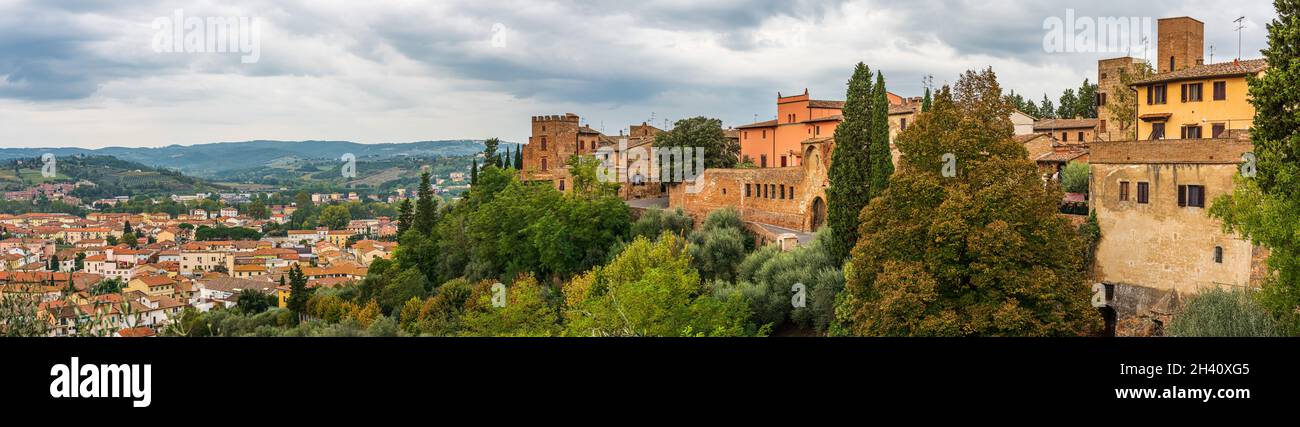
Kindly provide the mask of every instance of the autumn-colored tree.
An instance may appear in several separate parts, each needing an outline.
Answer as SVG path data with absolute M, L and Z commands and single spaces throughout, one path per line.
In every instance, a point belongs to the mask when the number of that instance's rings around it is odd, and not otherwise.
M 902 154 L 902 166 L 886 190 L 863 210 L 860 234 L 838 308 L 836 333 L 872 336 L 1064 336 L 1082 334 L 1098 324 L 1099 316 L 1089 305 L 1089 288 L 1084 281 L 1081 240 L 1070 223 L 1056 214 L 1061 190 L 1043 185 L 1023 146 L 1013 141 L 1013 126 L 1007 118 L 1011 109 L 991 69 L 980 72 L 967 71 L 952 88 L 945 86 L 938 92 L 932 109 L 895 141 Z

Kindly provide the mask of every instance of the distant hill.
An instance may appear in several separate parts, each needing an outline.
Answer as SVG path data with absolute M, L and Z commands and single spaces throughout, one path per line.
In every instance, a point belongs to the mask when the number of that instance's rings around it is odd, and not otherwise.
M 108 147 L 97 149 L 73 148 L 0 148 L 0 161 L 27 158 L 38 158 L 44 153 L 52 153 L 58 157 L 106 155 L 152 167 L 178 170 L 188 175 L 206 178 L 214 178 L 234 171 L 246 171 L 251 168 L 270 167 L 307 161 L 317 162 L 338 160 L 346 153 L 353 153 L 360 160 L 380 160 L 404 157 L 464 156 L 482 152 L 482 141 L 460 140 L 427 141 L 404 143 L 366 144 L 343 141 L 260 141 L 226 142 L 183 146 L 179 145 L 151 148 Z
M 82 187 L 73 194 L 85 198 L 93 198 L 126 195 L 158 195 L 221 191 L 228 188 L 198 178 L 187 176 L 175 171 L 150 167 L 139 163 L 121 160 L 110 156 L 96 155 L 92 156 L 69 156 L 59 158 L 57 164 L 57 177 L 45 178 L 41 176 L 39 158 L 0 160 L 0 189 L 8 191 L 20 190 L 43 182 L 66 182 L 89 181 L 95 183 L 96 187 Z

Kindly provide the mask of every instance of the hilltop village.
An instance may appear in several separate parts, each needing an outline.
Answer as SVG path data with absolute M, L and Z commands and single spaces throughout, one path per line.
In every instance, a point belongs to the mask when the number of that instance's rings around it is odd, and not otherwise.
M 1268 251 L 1224 230 L 1221 223 L 1207 215 L 1208 203 L 1231 190 L 1245 154 L 1253 150 L 1249 134 L 1255 112 L 1249 100 L 1247 78 L 1262 75 L 1268 67 L 1263 58 L 1204 63 L 1204 23 L 1190 17 L 1159 19 L 1157 63 L 1142 75 L 1143 59 L 1123 57 L 1098 60 L 1096 104 L 1098 117 L 1038 119 L 1018 110 L 1009 115 L 1017 142 L 1022 144 L 1046 182 L 1059 183 L 1068 164 L 1086 165 L 1090 177 L 1084 191 L 1065 194 L 1061 215 L 1080 225 L 1093 211 L 1103 237 L 1095 250 L 1089 274 L 1105 293 L 1099 308 L 1120 334 L 1149 334 L 1169 320 L 1183 298 L 1208 288 L 1256 288 L 1264 275 Z M 680 209 L 699 221 L 715 209 L 735 208 L 759 242 L 777 242 L 787 249 L 809 241 L 826 222 L 828 177 L 836 127 L 843 121 L 844 101 L 815 99 L 806 90 L 796 95 L 776 94 L 776 119 L 726 128 L 726 136 L 739 144 L 742 168 L 707 168 L 700 178 L 704 190 L 693 192 L 673 183 L 625 185 L 620 194 L 636 209 Z M 523 179 L 549 182 L 561 191 L 571 191 L 573 177 L 559 159 L 613 150 L 619 175 L 637 175 L 616 157 L 650 145 L 663 130 L 644 123 L 632 126 L 627 134 L 605 135 L 581 124 L 577 114 L 532 117 L 532 135 L 523 149 Z M 888 94 L 889 139 L 896 167 L 900 154 L 894 142 L 922 113 L 922 98 Z M 1117 91 L 1132 91 L 1133 116 L 1116 114 Z
M 584 224 L 587 214 L 628 211 L 634 219 L 677 212 L 698 227 L 720 211 L 733 212 L 748 241 L 738 251 L 768 246 L 787 253 L 821 244 L 818 233 L 836 216 L 829 200 L 837 132 L 849 111 L 844 100 L 817 98 L 807 91 L 775 94 L 775 119 L 721 129 L 725 144 L 738 148 L 725 167 L 708 167 L 691 183 L 655 181 L 642 158 L 671 132 L 643 122 L 611 136 L 584 125 L 577 113 L 532 116 L 530 138 L 520 151 L 494 159 L 509 178 L 571 194 L 592 185 L 579 169 L 583 158 L 599 161 L 617 181 L 615 208 L 596 200 L 562 201 L 499 181 L 481 182 L 478 161 L 490 167 L 495 146 L 476 159 L 468 175 L 457 171 L 446 184 L 473 183 L 473 192 L 455 208 L 410 202 L 420 191 L 401 190 L 386 201 L 403 204 L 401 215 L 376 215 L 371 219 L 323 219 L 330 209 L 361 198 L 355 194 L 318 194 L 248 212 L 245 198 L 176 214 L 93 212 L 85 216 L 39 213 L 0 216 L 0 296 L 20 295 L 40 302 L 31 311 L 52 335 L 152 336 L 177 323 L 182 313 L 206 313 L 255 305 L 294 309 L 300 321 L 327 316 L 317 299 L 309 310 L 294 293 L 294 282 L 309 290 L 344 288 L 375 278 L 384 307 L 411 334 L 545 335 L 567 333 L 649 335 L 703 331 L 718 335 L 765 334 L 785 322 L 827 334 L 844 280 L 842 265 L 825 266 L 840 288 L 813 296 L 812 315 L 794 314 L 805 307 L 772 309 L 772 319 L 762 318 L 763 302 L 751 298 L 745 310 L 732 309 L 728 298 L 760 274 L 732 265 L 705 272 L 712 283 L 701 284 L 700 274 L 683 273 L 683 308 L 700 317 L 656 329 L 653 318 L 632 327 L 598 315 L 612 303 L 594 289 L 615 287 L 597 266 L 606 262 L 633 270 L 625 276 L 639 280 L 643 266 L 628 260 L 632 247 L 656 256 L 681 250 L 670 237 L 662 250 L 643 239 L 626 244 L 616 238 L 635 234 L 623 218 L 621 225 Z M 1256 288 L 1264 277 L 1268 251 L 1227 230 L 1207 213 L 1211 201 L 1231 192 L 1246 155 L 1254 150 L 1250 137 L 1254 115 L 1247 80 L 1268 72 L 1263 58 L 1205 63 L 1204 24 L 1190 17 L 1159 19 L 1156 63 L 1130 57 L 1104 59 L 1097 63 L 1096 117 L 1042 118 L 1014 109 L 1005 118 L 1046 188 L 1063 185 L 1080 169 L 1085 177 L 1060 198 L 1058 216 L 1075 227 L 1092 222 L 1100 235 L 1086 261 L 1086 280 L 1093 285 L 1093 303 L 1110 335 L 1158 335 L 1185 298 L 1209 288 Z M 883 96 L 891 165 L 902 169 L 906 153 L 895 144 L 927 117 L 930 97 L 889 94 Z M 538 324 L 484 309 L 495 278 L 512 278 L 510 299 L 534 303 L 545 317 Z M 49 184 L 4 195 L 11 200 L 47 199 L 82 204 L 70 192 L 93 183 Z M 546 221 L 527 223 L 499 193 L 544 211 Z M 302 209 L 321 210 L 321 223 L 292 230 Z M 351 317 L 370 319 L 384 316 L 361 301 L 352 302 Z M 1046 325 L 1035 334 L 1080 334 L 1084 327 Z M 776 307 L 789 301 L 789 283 L 768 290 Z M 701 307 L 742 316 L 733 322 L 702 315 Z M 174 202 L 189 203 L 210 198 L 203 194 L 172 197 Z M 677 234 L 703 246 L 708 239 L 692 237 L 689 226 Z M 102 207 L 130 201 L 124 198 L 95 201 Z M 492 188 L 487 196 L 474 194 L 482 187 Z M 500 212 L 474 211 L 500 205 Z M 561 293 L 540 290 L 549 283 Z M 939 329 L 944 334 L 975 334 Z

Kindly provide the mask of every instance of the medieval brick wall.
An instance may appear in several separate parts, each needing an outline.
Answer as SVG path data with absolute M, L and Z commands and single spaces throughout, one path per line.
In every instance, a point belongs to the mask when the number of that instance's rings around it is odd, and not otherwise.
M 682 208 L 698 222 L 703 220 L 711 211 L 728 207 L 735 207 L 746 221 L 755 222 L 808 232 L 815 231 L 814 219 L 824 222 L 826 197 L 825 190 L 828 184 L 827 173 L 832 142 L 824 141 L 815 143 L 805 143 L 803 151 L 804 164 L 796 167 L 775 168 L 727 169 L 707 169 L 701 177 L 698 192 L 688 192 L 685 185 L 670 185 L 669 190 L 669 208 Z

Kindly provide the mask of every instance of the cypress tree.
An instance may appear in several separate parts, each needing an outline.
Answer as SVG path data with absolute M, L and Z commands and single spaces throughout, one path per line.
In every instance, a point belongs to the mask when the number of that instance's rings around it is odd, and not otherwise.
M 403 199 L 403 200 L 399 206 L 398 225 L 398 236 L 402 235 L 411 228 L 414 219 L 412 203 L 409 198 Z
M 308 290 L 306 286 L 307 281 L 299 265 L 295 264 L 289 271 L 289 280 L 290 294 L 286 305 L 288 309 L 297 314 L 296 318 L 300 320 L 306 312 L 307 304 L 309 297 Z M 285 280 L 283 274 L 280 279 L 280 286 L 284 286 Z
M 519 147 L 515 152 L 514 165 L 517 170 L 522 170 L 523 168 L 522 147 Z
M 869 200 L 870 162 L 868 146 L 872 128 L 872 93 L 871 70 L 863 63 L 858 63 L 848 83 L 847 95 L 843 110 L 844 121 L 837 127 L 834 135 L 835 145 L 828 177 L 830 185 L 827 189 L 827 224 L 832 230 L 833 242 L 830 249 L 836 263 L 847 258 L 856 241 L 860 213 Z
M 123 234 L 131 234 L 133 233 L 133 229 L 129 221 L 125 221 L 124 224 L 123 230 Z
M 930 110 L 932 102 L 932 96 L 930 88 L 927 87 L 924 92 L 924 96 L 922 101 L 921 110 L 922 112 L 926 112 Z
M 871 133 L 869 140 L 870 178 L 870 188 L 869 197 L 873 198 L 883 192 L 888 185 L 888 181 L 894 170 L 890 146 L 888 110 L 889 106 L 885 82 L 882 74 L 877 70 L 877 78 L 873 94 Z
M 422 234 L 428 235 L 432 232 L 436 219 L 436 206 L 433 200 L 432 188 L 430 184 L 430 173 L 426 171 L 421 176 L 421 182 L 415 209 L 413 227 Z
M 472 158 L 471 175 L 471 180 L 470 178 L 471 185 L 477 184 L 478 170 L 477 160 Z

